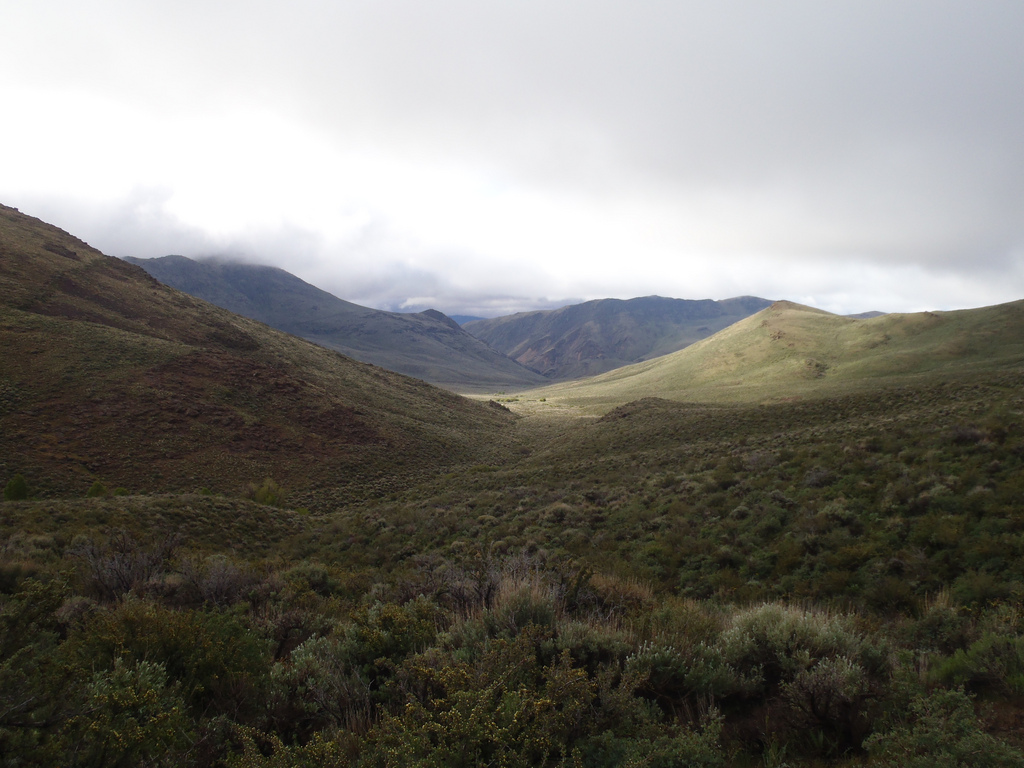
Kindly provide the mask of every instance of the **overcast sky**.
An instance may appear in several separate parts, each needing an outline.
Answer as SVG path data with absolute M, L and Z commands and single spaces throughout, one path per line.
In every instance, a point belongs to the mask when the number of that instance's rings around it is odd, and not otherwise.
M 0 0 L 0 143 L 0 201 L 62 227 L 112 256 L 226 255 L 281 267 L 345 299 L 378 308 L 493 315 L 593 298 L 659 295 L 695 299 L 751 295 L 802 302 L 840 313 L 964 308 L 1024 299 L 1024 2 L 977 0 L 574 1 L 370 0 L 202 0 Z

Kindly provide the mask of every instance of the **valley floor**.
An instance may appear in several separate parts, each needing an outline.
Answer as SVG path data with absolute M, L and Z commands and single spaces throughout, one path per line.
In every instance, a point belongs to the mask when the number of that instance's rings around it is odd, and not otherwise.
M 1023 765 L 1024 732 L 1024 373 L 1009 371 L 973 379 L 941 380 L 771 404 L 678 403 L 652 397 L 601 412 L 527 393 L 496 398 L 521 418 L 465 463 L 411 473 L 357 496 L 329 486 L 290 489 L 285 476 L 260 501 L 204 494 L 6 501 L 0 509 L 0 757 L 11 765 L 548 765 L 552 766 Z

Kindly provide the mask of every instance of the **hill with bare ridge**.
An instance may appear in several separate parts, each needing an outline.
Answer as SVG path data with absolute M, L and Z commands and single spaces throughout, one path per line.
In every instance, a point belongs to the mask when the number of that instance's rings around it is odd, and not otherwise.
M 8 207 L 0 207 L 0 337 L 4 352 L 0 362 L 0 475 L 27 474 L 39 494 L 83 492 L 96 481 L 137 491 L 212 489 L 230 491 L 270 476 L 290 488 L 312 488 L 329 481 L 333 488 L 349 487 L 356 478 L 364 491 L 385 474 L 434 469 L 476 457 L 494 445 L 510 417 L 504 410 L 476 403 L 411 378 L 368 365 L 234 314 L 157 282 L 139 267 L 101 253 L 71 235 Z
M 702 339 L 768 306 L 770 301 L 754 297 L 741 297 L 721 301 L 676 299 L 651 296 L 627 300 L 602 299 L 551 310 L 527 312 L 496 318 L 467 322 L 464 327 L 489 345 L 549 379 L 564 380 L 592 376 L 627 365 L 671 353 Z
M 338 298 L 279 268 L 215 260 L 192 260 L 179 255 L 152 259 L 127 258 L 161 282 L 221 307 L 340 352 L 351 357 L 458 391 L 488 391 L 535 386 L 545 382 L 539 375 L 491 348 L 462 328 L 457 323 L 436 310 L 414 313 L 395 313 L 364 307 Z

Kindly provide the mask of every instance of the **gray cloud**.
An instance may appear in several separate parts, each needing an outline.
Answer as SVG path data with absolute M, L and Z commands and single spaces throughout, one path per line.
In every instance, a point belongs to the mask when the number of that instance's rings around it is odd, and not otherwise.
M 338 195 L 315 222 L 299 211 L 230 225 L 191 217 L 180 184 L 155 170 L 96 201 L 62 188 L 58 170 L 47 188 L 0 180 L 0 195 L 78 226 L 107 251 L 145 255 L 231 253 L 278 264 L 349 299 L 395 309 L 433 298 L 448 311 L 543 306 L 549 297 L 661 293 L 720 298 L 737 293 L 809 298 L 844 311 L 966 306 L 1024 296 L 1024 98 L 1024 4 L 1005 1 L 974 3 L 953 0 L 723 2 L 553 2 L 481 3 L 468 0 L 352 2 L 180 2 L 174 4 L 111 2 L 13 11 L 0 40 L 0 62 L 22 88 L 92 95 L 146 116 L 140 125 L 217 123 L 224 114 L 245 109 L 281 117 L 305 132 L 254 150 L 249 169 L 277 169 L 262 197 L 285 210 L 309 178 L 289 175 L 289 157 L 313 171 L 322 156 L 325 196 Z M 332 153 L 385 159 L 392 177 L 348 176 Z M 340 234 L 336 223 L 349 210 L 365 210 L 365 220 Z M 161 147 L 133 147 L 142 168 Z M 456 182 L 431 184 L 431 173 L 452 174 Z M 231 154 L 231 132 L 212 136 Z M 133 159 L 113 148 L 121 167 Z

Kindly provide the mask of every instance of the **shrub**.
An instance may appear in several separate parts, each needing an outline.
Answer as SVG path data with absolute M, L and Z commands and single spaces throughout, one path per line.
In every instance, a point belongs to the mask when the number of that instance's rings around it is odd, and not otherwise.
M 944 590 L 935 597 L 927 601 L 923 614 L 910 628 L 910 639 L 919 650 L 951 654 L 968 644 L 971 627 L 968 616 L 953 603 L 948 590 Z
M 91 485 L 86 494 L 87 499 L 88 498 L 106 497 L 108 495 L 108 491 L 105 485 L 101 482 L 97 480 Z
M 106 543 L 98 543 L 86 537 L 77 537 L 68 552 L 79 561 L 79 570 L 86 589 L 102 599 L 113 600 L 142 586 L 151 579 L 166 570 L 179 541 L 177 537 L 171 536 L 156 542 L 146 548 L 126 529 L 118 529 L 111 532 Z
M 813 666 L 798 673 L 792 681 L 783 685 L 781 695 L 785 706 L 784 717 L 795 731 L 820 735 L 819 750 L 830 756 L 844 753 L 859 746 L 867 731 L 867 718 L 863 717 L 865 705 L 871 694 L 870 682 L 864 668 L 844 656 L 820 660 Z
M 272 707 L 272 718 L 282 732 L 287 732 L 304 742 L 313 731 L 328 728 L 340 728 L 357 733 L 365 733 L 375 719 L 376 710 L 369 684 L 346 660 L 339 638 L 311 637 L 293 650 L 288 663 L 275 664 L 272 673 L 275 692 Z
M 185 750 L 192 744 L 193 739 L 178 685 L 169 683 L 163 665 L 143 660 L 132 662 L 117 657 L 111 670 L 96 671 L 86 691 L 85 713 L 71 719 L 65 728 L 66 750 L 72 764 L 87 766 L 176 766 L 183 763 Z
M 283 489 L 271 478 L 265 478 L 259 486 L 252 483 L 245 487 L 244 496 L 260 504 L 278 507 L 282 507 L 285 502 L 285 494 Z
M 207 558 L 201 563 L 192 558 L 186 558 L 180 563 L 179 568 L 184 584 L 183 592 L 193 604 L 208 604 L 222 607 L 232 605 L 244 599 L 247 593 L 255 587 L 259 581 L 258 577 L 247 568 L 239 565 L 222 555 L 214 555 Z
M 769 693 L 781 683 L 793 680 L 799 673 L 812 667 L 816 660 L 841 656 L 856 659 L 864 645 L 862 638 L 855 632 L 847 619 L 824 612 L 812 612 L 773 603 L 767 603 L 756 607 L 740 611 L 733 617 L 732 626 L 722 633 L 720 641 L 724 658 L 741 673 L 761 676 L 764 690 Z
M 403 688 L 422 692 L 394 716 L 386 716 L 371 735 L 367 766 L 400 766 L 555 765 L 571 756 L 574 746 L 586 733 L 596 687 L 583 671 L 572 666 L 570 654 L 564 652 L 548 666 L 541 666 L 534 651 L 537 638 L 531 630 L 510 641 L 494 640 L 476 664 L 456 663 L 437 658 L 415 658 L 403 667 Z
M 19 473 L 9 480 L 4 489 L 4 499 L 10 501 L 23 500 L 28 498 L 29 493 L 26 479 Z
M 318 732 L 313 735 L 309 742 L 288 747 L 275 734 L 265 734 L 251 728 L 237 727 L 235 731 L 235 738 L 243 749 L 241 753 L 228 756 L 225 763 L 230 768 L 347 768 L 352 765 L 348 754 L 347 745 L 344 738 L 335 739 Z
M 947 685 L 964 686 L 976 690 L 994 690 L 1004 694 L 1024 695 L 1024 638 L 987 632 L 966 650 L 958 650 L 951 656 L 940 662 L 933 671 L 934 679 Z
M 966 766 L 974 768 L 1016 768 L 1024 763 L 1024 754 L 981 730 L 970 699 L 962 690 L 946 690 L 927 695 L 918 695 L 910 704 L 908 718 L 898 718 L 891 729 L 868 737 L 864 744 L 873 759 L 872 764 L 884 768 L 940 768 Z
M 262 705 L 259 690 L 269 675 L 270 656 L 267 642 L 245 628 L 236 617 L 216 612 L 171 610 L 145 601 L 130 598 L 111 608 L 98 612 L 81 624 L 75 626 L 65 646 L 73 664 L 80 668 L 113 669 L 118 657 L 130 663 L 145 661 L 161 664 L 171 682 L 180 684 L 181 697 L 198 711 L 231 711 L 235 716 Z
M 668 711 L 687 701 L 691 703 L 711 697 L 721 697 L 733 694 L 750 692 L 760 682 L 756 674 L 749 678 L 741 675 L 726 662 L 719 648 L 702 643 L 686 648 L 679 648 L 663 642 L 645 642 L 625 660 L 625 673 L 638 679 L 637 693 L 657 703 Z
M 426 598 L 421 597 L 400 606 L 392 603 L 378 603 L 358 609 L 353 615 L 353 623 L 345 628 L 339 647 L 342 661 L 351 668 L 376 692 L 397 666 L 409 655 L 424 650 L 436 637 L 441 616 L 439 608 Z

